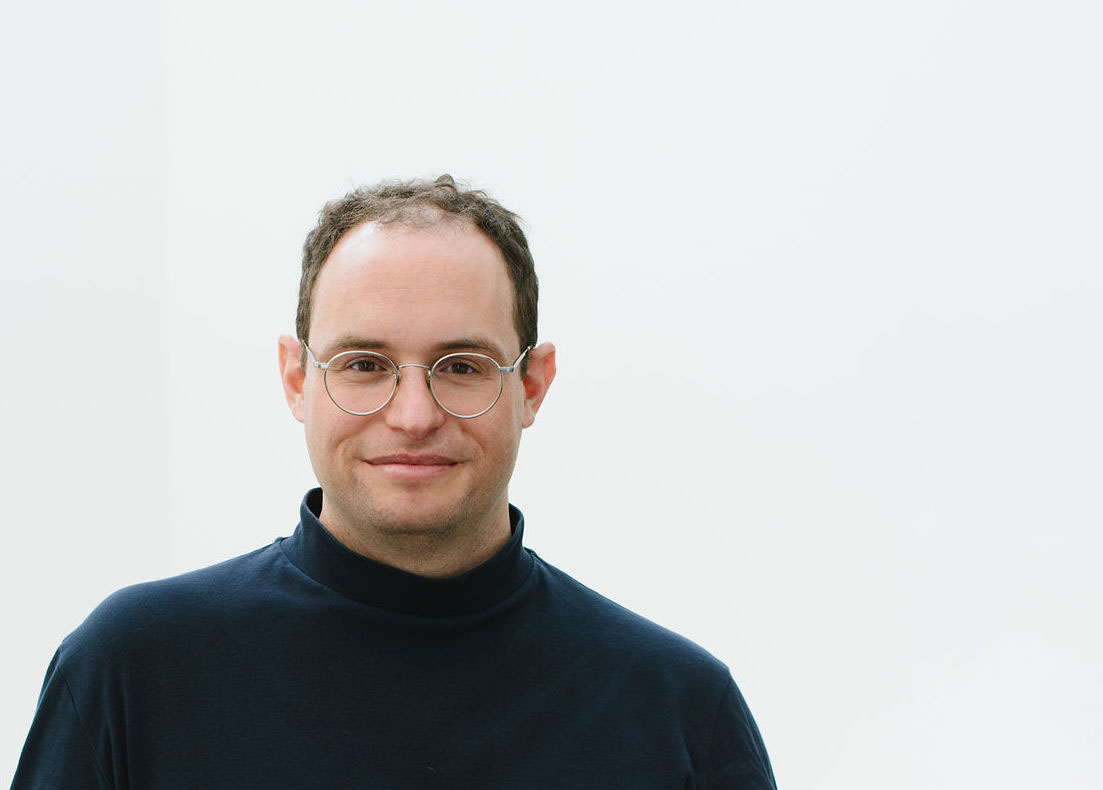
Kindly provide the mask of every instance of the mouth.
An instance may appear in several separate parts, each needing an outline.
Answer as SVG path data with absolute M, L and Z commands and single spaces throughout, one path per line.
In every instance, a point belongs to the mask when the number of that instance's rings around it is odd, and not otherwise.
M 443 474 L 450 470 L 457 462 L 445 456 L 430 454 L 421 455 L 415 454 L 396 454 L 369 459 L 367 463 L 374 468 L 393 478 L 414 480 L 429 478 Z

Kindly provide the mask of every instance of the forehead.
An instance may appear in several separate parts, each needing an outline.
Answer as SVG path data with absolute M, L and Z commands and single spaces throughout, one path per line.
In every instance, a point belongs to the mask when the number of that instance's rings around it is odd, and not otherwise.
M 347 232 L 333 249 L 315 283 L 310 334 L 312 346 L 320 350 L 339 337 L 358 336 L 378 341 L 380 345 L 407 346 L 415 351 L 445 345 L 459 338 L 483 336 L 508 353 L 519 343 L 513 321 L 513 292 L 501 251 L 487 236 L 469 223 L 447 222 L 428 226 L 382 225 L 369 221 Z

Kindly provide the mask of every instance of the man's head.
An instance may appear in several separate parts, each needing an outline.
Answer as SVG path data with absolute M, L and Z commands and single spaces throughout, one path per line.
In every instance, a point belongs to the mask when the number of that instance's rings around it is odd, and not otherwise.
M 513 320 L 523 348 L 536 345 L 538 288 L 533 259 L 517 216 L 482 191 L 460 188 L 449 174 L 433 180 L 389 181 L 352 190 L 341 198 L 326 203 L 320 213 L 316 226 L 309 232 L 304 243 L 296 325 L 297 337 L 309 345 L 315 283 L 322 268 L 335 246 L 348 231 L 366 222 L 420 228 L 446 224 L 467 224 L 476 227 L 499 248 L 513 289 Z
M 515 216 L 481 193 L 458 191 L 449 178 L 432 183 L 394 184 L 359 190 L 327 206 L 305 246 L 297 338 L 280 338 L 280 363 L 285 393 L 295 418 L 304 423 L 311 462 L 323 490 L 322 521 L 339 540 L 362 554 L 431 576 L 462 572 L 491 554 L 509 535 L 507 485 L 513 469 L 522 429 L 531 424 L 555 373 L 555 348 L 546 342 L 527 352 L 528 367 L 503 374 L 501 396 L 489 411 L 467 419 L 445 412 L 433 398 L 426 370 L 445 355 L 460 351 L 487 356 L 509 367 L 535 339 L 536 284 L 531 257 Z M 328 362 L 353 350 L 384 355 L 399 367 L 400 379 L 391 401 L 371 414 L 350 414 L 326 390 Z M 378 356 L 355 354 L 360 382 L 391 370 Z M 301 364 L 307 346 L 318 364 Z M 472 370 L 462 365 L 448 373 L 460 377 Z M 463 208 L 464 212 L 443 210 L 438 202 Z

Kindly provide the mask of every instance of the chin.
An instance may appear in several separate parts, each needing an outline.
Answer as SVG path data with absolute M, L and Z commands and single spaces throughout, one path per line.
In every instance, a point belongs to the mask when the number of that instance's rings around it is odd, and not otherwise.
M 463 506 L 444 504 L 431 505 L 417 501 L 416 495 L 412 497 L 398 497 L 407 501 L 391 502 L 367 499 L 360 514 L 363 524 L 376 533 L 395 535 L 446 535 L 461 529 L 463 524 L 469 522 L 472 514 Z

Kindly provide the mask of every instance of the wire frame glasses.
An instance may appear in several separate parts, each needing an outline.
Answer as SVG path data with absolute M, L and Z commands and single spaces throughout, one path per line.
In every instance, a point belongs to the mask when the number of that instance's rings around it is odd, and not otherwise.
M 394 396 L 401 380 L 403 368 L 421 368 L 424 372 L 433 398 L 441 409 L 454 417 L 468 419 L 484 415 L 498 402 L 504 387 L 504 375 L 515 371 L 532 346 L 526 347 L 512 365 L 503 366 L 490 357 L 479 353 L 464 352 L 445 355 L 432 365 L 410 363 L 398 365 L 383 354 L 365 350 L 353 350 L 339 353 L 326 362 L 319 362 L 309 347 L 304 344 L 310 363 L 323 372 L 324 385 L 330 398 L 339 409 L 353 415 L 367 416 L 382 410 Z

